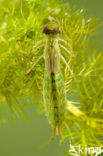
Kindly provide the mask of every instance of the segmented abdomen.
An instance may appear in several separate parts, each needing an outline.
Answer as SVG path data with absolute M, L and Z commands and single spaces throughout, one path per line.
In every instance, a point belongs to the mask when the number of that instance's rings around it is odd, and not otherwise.
M 52 126 L 57 127 L 61 126 L 65 118 L 66 102 L 66 95 L 65 90 L 64 81 L 61 71 L 59 70 L 56 74 L 53 72 L 52 71 L 50 75 L 49 76 L 47 72 L 45 73 L 44 80 L 43 94 L 44 102 L 45 109 L 46 115 L 49 121 Z

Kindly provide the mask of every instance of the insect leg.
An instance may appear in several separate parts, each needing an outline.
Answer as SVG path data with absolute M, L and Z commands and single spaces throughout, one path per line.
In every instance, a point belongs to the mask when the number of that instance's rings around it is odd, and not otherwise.
M 71 74 L 77 84 L 77 80 L 73 72 L 65 59 L 62 55 L 60 56 L 62 60 L 66 65 Z
M 44 41 L 43 39 L 38 41 L 37 41 L 35 45 L 34 44 L 34 49 L 36 47 Z
M 67 49 L 67 48 L 60 44 L 60 47 L 64 49 L 66 52 L 74 57 L 75 55 Z
M 75 78 L 74 74 L 70 67 L 65 59 L 61 54 L 60 56 L 62 60 L 66 65 L 68 69 L 74 78 Z
M 45 45 L 43 43 L 42 45 L 36 46 L 34 46 L 32 50 L 31 49 L 30 53 L 34 51 L 35 50 L 36 51 Z
M 43 39 L 36 42 L 36 44 L 33 46 L 33 49 L 30 51 L 30 53 L 33 52 L 34 49 L 35 51 L 44 46 L 44 44 L 41 44 L 44 41 Z M 40 45 L 41 44 L 41 45 Z
M 30 72 L 34 67 L 41 59 L 42 57 L 43 59 L 43 55 L 41 55 L 31 67 L 32 68 L 28 68 L 30 69 L 26 72 L 26 75 L 30 73 Z
M 58 40 L 68 45 L 69 45 L 69 46 L 72 50 L 72 46 L 69 44 L 71 43 L 61 38 L 58 39 Z
M 33 46 L 33 51 L 35 49 L 36 50 L 44 46 L 44 44 L 37 46 Z

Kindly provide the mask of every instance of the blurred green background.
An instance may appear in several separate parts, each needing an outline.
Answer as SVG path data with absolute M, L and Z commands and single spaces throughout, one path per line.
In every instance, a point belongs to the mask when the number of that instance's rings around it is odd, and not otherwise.
M 49 124 L 48 126 L 48 122 L 44 115 L 44 113 L 41 114 L 34 119 L 27 123 L 27 122 L 23 120 L 23 119 L 19 121 L 15 121 L 15 122 L 10 120 L 10 115 L 6 105 L 5 105 L 3 109 L 4 109 L 3 112 L 5 112 L 5 118 L 8 118 L 9 121 L 4 123 L 5 124 L 0 124 L 0 156 L 61 156 L 65 152 L 66 148 L 65 142 L 61 145 L 58 144 L 59 140 L 59 137 L 58 137 L 44 148 L 40 150 L 40 146 L 44 143 L 50 138 L 51 134 L 51 128 Z M 87 13 L 86 12 L 87 16 L 91 17 L 95 17 L 99 18 L 102 23 L 103 19 L 103 0 L 65 0 L 71 5 L 69 6 L 74 6 L 74 4 L 77 8 L 86 9 Z M 95 38 L 98 41 L 102 43 L 103 39 L 103 31 L 101 28 Z

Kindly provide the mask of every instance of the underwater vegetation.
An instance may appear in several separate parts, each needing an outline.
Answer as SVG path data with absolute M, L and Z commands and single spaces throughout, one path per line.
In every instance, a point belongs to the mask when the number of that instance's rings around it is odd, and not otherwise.
M 88 18 L 84 10 L 77 10 L 75 7 L 71 8 L 68 4 L 58 0 L 38 0 L 40 1 L 32 0 L 26 0 L 10 1 L 2 0 L 0 3 L 1 7 L 0 14 L 0 108 L 7 104 L 9 108 L 11 117 L 13 119 L 23 116 L 27 121 L 36 116 L 45 109 L 46 111 L 46 115 L 49 121 L 53 126 L 53 132 L 55 135 L 59 132 L 61 135 L 60 143 L 66 140 L 67 144 L 71 144 L 75 146 L 80 144 L 84 148 L 86 144 L 90 147 L 103 146 L 103 55 L 103 51 L 98 51 L 98 43 L 93 44 L 93 35 L 101 25 L 96 18 Z M 49 62 L 46 54 L 44 58 L 44 55 L 49 51 L 53 53 L 57 52 L 58 56 L 56 60 L 53 56 L 55 67 L 50 68 L 49 65 L 54 65 Z M 37 106 L 37 110 L 32 117 L 28 117 L 26 112 L 31 107 L 33 107 Z M 56 23 L 56 28 L 50 26 L 48 29 L 48 22 Z M 3 117 L 0 109 L 0 122 L 3 123 Z M 50 107 L 53 108 L 56 100 L 56 106 L 53 112 Z M 58 105 L 62 100 L 64 104 L 63 106 L 61 102 L 60 110 Z M 51 77 L 45 75 L 50 72 Z M 65 110 L 66 114 L 65 119 L 63 114 Z M 63 124 L 61 127 L 61 120 L 63 120 Z M 69 152 L 67 148 L 65 155 Z M 55 77 L 57 72 L 59 76 Z M 51 90 L 50 95 L 48 90 Z M 61 90 L 60 94 L 57 92 Z M 44 102 L 46 106 L 44 109 Z M 62 79 L 64 81 L 58 81 Z M 45 69 L 45 64 L 47 65 Z M 47 93 L 49 94 L 47 98 Z

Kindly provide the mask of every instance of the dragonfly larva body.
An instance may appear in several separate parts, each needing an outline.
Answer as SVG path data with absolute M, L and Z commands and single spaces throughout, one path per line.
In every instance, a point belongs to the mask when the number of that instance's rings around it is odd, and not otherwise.
M 62 134 L 62 125 L 65 119 L 66 107 L 66 97 L 64 81 L 61 70 L 60 69 L 60 51 L 58 41 L 58 35 L 60 32 L 60 27 L 52 28 L 45 27 L 43 31 L 46 35 L 44 54 L 45 66 L 44 81 L 43 92 L 43 96 L 45 109 L 46 115 L 51 125 L 52 125 L 53 135 L 54 136 L 55 134 L 58 135 L 58 133 Z
M 68 63 L 63 56 L 60 51 L 59 45 L 60 46 L 65 50 L 69 55 L 74 56 L 74 54 L 63 46 L 57 42 L 60 41 L 66 43 L 67 45 L 69 44 L 68 42 L 64 40 L 59 38 L 58 36 L 61 32 L 60 27 L 55 24 L 55 23 L 52 22 L 47 25 L 49 26 L 44 27 L 43 32 L 45 35 L 44 39 L 37 42 L 38 43 L 34 46 L 34 50 L 36 50 L 44 46 L 44 53 L 41 55 L 39 57 L 27 72 L 26 74 L 29 74 L 30 72 L 41 59 L 44 58 L 45 66 L 43 91 L 43 98 L 46 116 L 47 116 L 49 122 L 52 126 L 53 137 L 54 136 L 59 134 L 59 132 L 62 136 L 62 126 L 65 120 L 66 108 L 67 103 L 65 86 L 63 76 L 60 67 L 60 60 L 62 60 L 66 66 L 68 70 L 71 74 L 74 79 L 75 80 L 76 80 L 73 72 L 70 67 Z M 45 40 L 45 44 L 43 43 L 43 45 L 38 45 L 44 42 Z

